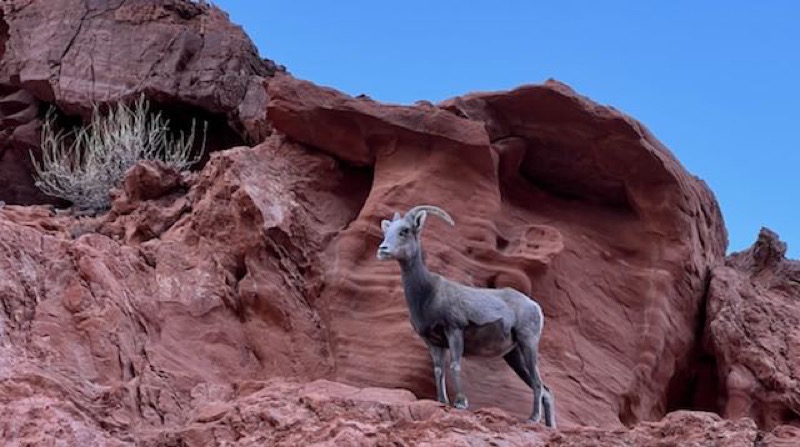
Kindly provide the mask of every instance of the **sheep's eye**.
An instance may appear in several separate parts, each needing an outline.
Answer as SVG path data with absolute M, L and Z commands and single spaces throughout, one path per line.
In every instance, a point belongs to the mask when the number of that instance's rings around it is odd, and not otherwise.
M 399 231 L 400 236 L 407 236 L 409 232 L 408 228 L 404 228 Z

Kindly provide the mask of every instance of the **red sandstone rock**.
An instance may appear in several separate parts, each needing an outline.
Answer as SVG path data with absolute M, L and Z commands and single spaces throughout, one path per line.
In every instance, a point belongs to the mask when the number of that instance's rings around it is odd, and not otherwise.
M 369 173 L 346 167 L 329 158 L 274 137 L 255 149 L 239 148 L 215 155 L 201 173 L 188 179 L 192 187 L 185 195 L 169 193 L 176 180 L 146 163 L 130 170 L 120 202 L 138 194 L 144 184 L 163 193 L 128 202 L 137 205 L 125 213 L 114 211 L 93 221 L 100 234 L 90 232 L 69 240 L 63 217 L 18 215 L 16 206 L 0 210 L 2 271 L 11 273 L 1 282 L 5 313 L 3 321 L 7 364 L 4 375 L 7 383 L 30 383 L 29 395 L 46 395 L 80 409 L 86 428 L 76 428 L 75 439 L 102 436 L 104 430 L 121 441 L 169 438 L 169 433 L 184 433 L 192 420 L 191 401 L 205 406 L 206 399 L 196 391 L 276 376 L 315 377 L 346 377 L 355 373 L 341 354 L 357 346 L 341 344 L 342 327 L 373 325 L 369 336 L 359 340 L 369 354 L 372 345 L 407 340 L 409 344 L 361 366 L 362 374 L 391 377 L 414 370 L 424 393 L 430 370 L 407 325 L 403 302 L 394 302 L 395 327 L 366 319 L 360 313 L 344 314 L 328 290 L 342 288 L 342 281 L 360 272 L 341 268 L 354 254 L 343 250 L 337 262 L 335 249 L 343 248 L 341 240 L 333 245 L 331 239 L 353 220 L 363 206 L 371 179 Z M 540 271 L 562 244 L 558 237 L 533 254 L 517 253 L 519 241 L 509 242 L 507 258 L 494 254 L 497 263 L 528 262 L 532 271 Z M 178 206 L 183 210 L 157 233 L 145 238 L 142 231 L 129 231 L 153 220 L 150 209 L 170 210 Z M 470 377 L 475 397 L 491 393 L 491 379 Z M 495 404 L 506 407 L 514 378 L 495 389 Z M 229 407 L 218 404 L 200 410 L 202 421 L 213 421 Z M 391 272 L 386 277 L 384 308 L 391 304 L 395 279 Z M 581 414 L 566 400 L 558 406 L 561 412 Z M 372 298 L 362 293 L 348 296 L 353 303 Z M 22 410 L 14 410 L 8 420 L 22 417 Z M 50 377 L 32 382 L 25 376 Z M 521 419 L 516 416 L 503 416 L 506 421 Z M 526 408 L 530 399 L 518 398 Z M 370 417 L 357 412 L 352 418 Z M 10 404 L 18 399 L 7 394 Z M 58 423 L 57 414 L 48 423 Z
M 24 204 L 57 202 L 41 192 L 34 186 L 31 174 L 32 166 L 30 159 L 30 152 L 38 153 L 41 121 L 38 116 L 40 102 L 25 90 L 0 83 L 0 200 L 13 204 Z
M 713 270 L 707 307 L 706 344 L 716 359 L 720 386 L 721 407 L 724 415 L 731 418 L 752 417 L 763 427 L 771 429 L 782 424 L 800 425 L 800 288 L 800 262 L 785 259 L 786 245 L 770 230 L 762 229 L 756 242 L 750 249 L 730 255 L 725 264 Z
M 586 428 L 552 431 L 535 424 L 523 423 L 496 409 L 466 412 L 444 407 L 431 400 L 417 400 L 405 390 L 361 389 L 325 381 L 303 384 L 274 380 L 267 383 L 249 383 L 227 390 L 212 401 L 200 401 L 192 408 L 193 418 L 184 428 L 143 441 L 142 445 L 213 445 L 210 440 L 241 446 L 260 445 L 283 446 L 315 445 L 328 446 L 348 445 L 367 446 L 393 445 L 446 446 L 496 445 L 509 446 L 601 446 L 643 445 L 708 446 L 717 445 L 751 447 L 759 434 L 751 420 L 726 421 L 714 414 L 684 412 L 672 413 L 662 422 L 643 424 L 632 430 L 612 431 Z
M 359 216 L 326 252 L 331 267 L 322 300 L 330 303 L 330 331 L 336 357 L 336 378 L 351 384 L 407 387 L 423 397 L 433 396 L 429 356 L 408 322 L 397 265 L 374 260 L 381 219 L 420 203 L 440 205 L 456 219 L 455 229 L 432 221 L 423 238 L 431 269 L 473 285 L 512 286 L 531 294 L 542 304 L 546 317 L 541 359 L 544 378 L 556 392 L 558 419 L 564 424 L 594 424 L 608 426 L 661 418 L 670 405 L 670 379 L 689 366 L 709 268 L 722 261 L 726 238 L 719 210 L 707 186 L 690 175 L 638 122 L 614 110 L 599 106 L 555 82 L 497 93 L 470 95 L 433 107 L 386 107 L 366 99 L 356 99 L 284 75 L 270 82 L 268 115 L 278 132 L 356 164 L 374 164 L 374 184 Z M 497 405 L 522 417 L 530 412 L 531 393 L 499 359 L 495 361 L 468 360 L 463 368 L 469 397 L 475 406 Z
M 667 413 L 669 380 L 645 387 L 630 370 L 648 371 L 636 322 L 660 321 L 663 326 L 646 332 L 665 347 L 648 353 L 668 361 L 671 348 L 688 358 L 694 340 L 688 327 L 697 315 L 669 303 L 671 276 L 679 292 L 697 268 L 718 254 L 683 245 L 692 238 L 656 241 L 637 226 L 666 214 L 647 202 L 637 202 L 638 213 L 625 213 L 607 205 L 559 198 L 551 191 L 524 190 L 523 176 L 510 169 L 506 153 L 454 133 L 474 123 L 440 110 L 434 137 L 425 138 L 429 108 L 408 108 L 385 124 L 371 126 L 384 136 L 396 131 L 396 147 L 375 146 L 375 168 L 356 168 L 275 135 L 254 149 L 241 147 L 215 154 L 200 173 L 182 176 L 148 162 L 132 168 L 108 215 L 77 220 L 67 215 L 53 215 L 44 208 L 7 207 L 0 209 L 0 291 L 4 306 L 0 318 L 0 399 L 4 404 L 4 436 L 49 443 L 58 436 L 74 446 L 86 443 L 157 445 L 198 444 L 235 440 L 240 445 L 324 443 L 378 444 L 381 440 L 420 445 L 459 445 L 494 442 L 501 445 L 638 445 L 656 442 L 678 445 L 750 444 L 759 436 L 785 446 L 796 433 L 788 426 L 760 434 L 750 420 L 725 421 L 706 413 L 672 413 L 663 421 L 623 429 L 617 417 L 624 393 L 632 389 L 642 396 L 628 416 L 657 419 Z M 530 407 L 530 394 L 501 363 L 466 361 L 465 374 L 474 409 L 465 413 L 414 397 L 432 397 L 431 371 L 427 354 L 409 326 L 395 266 L 374 261 L 379 218 L 421 200 L 440 204 L 453 213 L 458 225 L 452 230 L 432 219 L 424 240 L 432 268 L 474 284 L 513 285 L 538 296 L 548 314 L 542 358 L 545 379 L 556 390 L 560 432 L 521 422 Z M 662 305 L 676 314 L 669 321 L 637 299 L 647 283 L 665 292 Z M 665 256 L 651 258 L 653 267 L 672 272 L 670 261 L 687 270 L 637 283 L 630 278 L 648 279 L 637 258 L 658 249 Z M 718 219 L 694 233 L 710 248 L 725 236 Z M 690 206 L 717 209 L 687 189 L 672 208 L 677 213 Z M 374 120 L 380 104 L 366 104 L 340 115 L 353 120 Z M 324 377 L 349 383 L 288 384 L 263 380 L 289 376 L 301 381 Z M 676 232 L 691 218 L 671 216 Z M 280 84 L 295 82 L 286 77 L 271 87 L 280 102 Z M 680 180 L 702 192 L 702 186 L 680 176 Z M 34 413 L 40 418 L 34 427 L 25 423 Z M 620 230 L 639 231 L 639 240 Z M 322 120 L 319 132 L 333 132 Z M 606 425 L 602 428 L 581 428 L 577 425 Z M 458 194 L 445 199 L 444 190 Z
M 368 99 L 353 99 L 333 89 L 316 86 L 310 82 L 296 79 L 288 75 L 279 75 L 269 83 L 268 94 L 270 101 L 268 105 L 268 117 L 275 127 L 296 140 L 312 147 L 317 148 L 356 165 L 372 165 L 376 163 L 376 152 L 381 150 L 389 152 L 410 144 L 423 144 L 429 140 L 431 147 L 450 146 L 478 153 L 488 142 L 482 123 L 466 121 L 439 109 L 384 105 Z
M 28 395 L 64 401 L 61 407 L 88 427 L 75 426 L 77 440 L 105 433 L 127 443 L 140 431 L 159 430 L 183 423 L 189 416 L 180 409 L 187 407 L 196 385 L 263 379 L 277 375 L 314 379 L 333 369 L 323 316 L 326 307 L 318 299 L 324 273 L 320 259 L 322 248 L 358 212 L 360 194 L 368 188 L 369 177 L 344 169 L 331 159 L 274 139 L 256 149 L 239 148 L 214 156 L 187 193 L 139 201 L 139 206 L 127 214 L 111 213 L 100 218 L 80 220 L 96 230 L 70 238 L 66 217 L 20 215 L 18 206 L 0 208 L 0 294 L 4 312 L 0 312 L 2 383 L 26 387 Z M 130 230 L 153 220 L 150 209 L 170 210 L 179 205 L 181 212 L 156 235 Z M 20 395 L 0 392 L 0 399 L 9 404 L 5 419 L 23 418 L 29 406 L 12 405 Z M 60 412 L 40 424 L 59 424 Z M 145 178 L 132 169 L 128 179 Z M 14 429 L 6 436 L 22 436 Z
M 209 148 L 220 149 L 245 141 L 254 144 L 261 143 L 270 130 L 265 118 L 266 97 L 261 83 L 283 67 L 259 58 L 255 47 L 239 26 L 233 25 L 223 11 L 204 3 L 185 0 L 140 0 L 92 2 L 77 0 L 10 0 L 0 6 L 0 81 L 0 200 L 20 204 L 43 203 L 48 199 L 36 190 L 30 176 L 29 149 L 39 149 L 40 104 L 54 104 L 63 112 L 88 118 L 93 104 L 133 98 L 145 92 L 159 108 L 165 108 L 176 126 L 191 117 L 209 121 Z M 186 110 L 192 110 L 194 116 L 186 117 Z
M 162 197 L 182 186 L 183 180 L 179 172 L 165 164 L 157 161 L 143 161 L 132 167 L 126 175 L 123 182 L 123 188 L 126 198 L 129 202 L 136 203 L 143 201 L 157 199 Z
M 225 13 L 215 7 L 196 2 L 182 0 L 85 2 L 78 0 L 13 0 L 3 5 L 3 20 L 9 28 L 0 76 L 2 82 L 23 86 L 39 99 L 55 103 L 66 112 L 87 114 L 93 101 L 105 102 L 144 91 L 158 98 L 200 108 L 215 113 L 234 112 L 241 103 L 253 76 L 271 76 L 270 65 L 259 58 L 256 48 L 239 27 L 230 23 Z

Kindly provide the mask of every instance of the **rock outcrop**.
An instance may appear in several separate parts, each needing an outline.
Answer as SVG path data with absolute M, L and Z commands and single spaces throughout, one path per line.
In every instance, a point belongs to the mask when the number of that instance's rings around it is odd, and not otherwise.
M 709 270 L 723 259 L 726 237 L 718 206 L 704 183 L 691 176 L 639 123 L 614 110 L 596 104 L 556 82 L 499 93 L 468 95 L 434 106 L 385 106 L 366 99 L 356 99 L 283 75 L 270 81 L 268 117 L 279 132 L 355 165 L 374 165 L 374 179 L 363 209 L 327 252 L 331 268 L 322 299 L 330 303 L 330 332 L 336 358 L 336 378 L 351 384 L 406 387 L 423 396 L 432 396 L 432 382 L 427 350 L 409 327 L 396 264 L 376 262 L 374 252 L 380 238 L 379 220 L 422 202 L 442 206 L 457 220 L 455 229 L 432 221 L 423 238 L 431 269 L 476 286 L 512 286 L 532 295 L 542 304 L 546 317 L 541 359 L 544 378 L 556 390 L 559 419 L 568 424 L 611 426 L 661 418 L 669 408 L 670 378 L 687 365 L 695 343 Z M 493 362 L 465 361 L 464 374 L 471 402 L 478 405 L 498 405 L 521 415 L 530 411 L 530 392 L 499 359 Z
M 766 441 L 751 419 L 727 420 L 709 413 L 675 412 L 660 422 L 643 424 L 630 431 L 604 431 L 591 428 L 568 429 L 557 432 L 544 429 L 539 425 L 522 423 L 500 411 L 487 409 L 474 412 L 463 412 L 443 407 L 431 400 L 417 400 L 409 391 L 374 388 L 362 389 L 327 381 L 319 381 L 303 384 L 275 380 L 267 383 L 247 383 L 235 388 L 221 388 L 202 394 L 215 397 L 210 401 L 199 401 L 192 409 L 192 421 L 179 430 L 143 441 L 141 445 L 219 445 L 224 442 L 238 446 L 299 446 L 303 445 L 336 446 L 458 446 L 493 445 L 529 447 L 542 446 L 597 446 L 664 445 L 701 446 L 716 445 L 750 447 L 760 442 L 764 447 L 786 445 L 781 443 L 786 433 L 770 433 Z
M 694 345 L 704 290 L 704 273 L 722 257 L 725 234 L 712 196 L 629 118 L 597 106 L 554 83 L 507 93 L 530 101 L 527 110 L 575 108 L 563 132 L 576 124 L 588 144 L 604 133 L 620 145 L 599 148 L 618 160 L 629 159 L 638 167 L 601 172 L 598 177 L 618 175 L 627 203 L 614 196 L 568 196 L 538 184 L 525 169 L 526 146 L 536 147 L 536 137 L 514 129 L 517 150 L 487 130 L 498 124 L 461 117 L 460 113 L 476 113 L 475 102 L 497 100 L 502 94 L 461 98 L 441 107 L 391 107 L 353 98 L 283 75 L 269 83 L 269 117 L 279 133 L 252 149 L 241 147 L 215 154 L 201 172 L 180 176 L 150 162 L 132 168 L 108 215 L 70 223 L 67 216 L 40 216 L 34 228 L 19 206 L 4 209 L 4 271 L 13 272 L 4 283 L 9 347 L 39 353 L 31 374 L 52 376 L 59 389 L 73 390 L 76 408 L 102 408 L 91 416 L 115 435 L 181 426 L 188 420 L 186 409 L 196 386 L 289 376 L 304 379 L 327 378 L 359 386 L 402 387 L 423 398 L 433 395 L 429 355 L 409 326 L 396 265 L 376 261 L 373 250 L 380 236 L 377 221 L 395 211 L 423 201 L 445 207 L 459 223 L 451 231 L 432 220 L 424 239 L 430 265 L 436 270 L 473 285 L 514 286 L 538 298 L 548 316 L 542 350 L 543 375 L 557 395 L 560 426 L 591 425 L 610 427 L 661 418 L 669 408 L 670 380 L 686 363 Z M 464 376 L 474 408 L 497 407 L 520 417 L 529 412 L 531 392 L 499 361 L 467 360 Z M 564 189 L 581 190 L 569 182 L 582 176 L 564 171 Z M 533 118 L 544 129 L 542 139 L 560 132 Z M 486 107 L 503 115 L 499 103 Z M 615 157 L 616 146 L 630 153 Z M 649 156 L 639 159 L 633 146 Z
M 224 12 L 203 2 L 183 0 L 118 0 L 101 2 L 77 0 L 9 0 L 0 6 L 0 186 L 0 200 L 21 204 L 43 203 L 48 200 L 36 190 L 30 177 L 29 149 L 38 149 L 41 119 L 46 108 L 53 104 L 64 114 L 88 119 L 93 105 L 135 98 L 144 93 L 179 126 L 188 126 L 188 116 L 209 122 L 209 148 L 215 150 L 246 142 L 257 144 L 270 132 L 264 114 L 266 99 L 262 82 L 284 68 L 260 58 L 255 47 L 239 26 L 231 23 Z
M 763 228 L 751 249 L 729 255 L 725 264 L 714 269 L 710 286 L 707 306 L 706 345 L 715 358 L 720 382 L 718 393 L 723 416 L 732 418 L 751 417 L 768 430 L 785 423 L 800 427 L 800 261 L 787 260 L 785 256 L 787 247 L 773 231 Z
M 131 441 L 133 435 L 185 423 L 195 387 L 205 384 L 229 384 L 278 376 L 311 379 L 328 375 L 333 368 L 328 339 L 325 303 L 319 300 L 324 275 L 323 248 L 357 214 L 370 177 L 341 166 L 335 160 L 273 137 L 256 148 L 236 148 L 214 155 L 201 173 L 180 177 L 154 162 L 133 167 L 110 212 L 101 218 L 77 219 L 67 215 L 53 215 L 44 207 L 6 206 L 0 210 L 0 356 L 0 398 L 6 410 L 4 436 L 22 436 L 29 413 L 53 407 L 52 419 L 41 420 L 41 429 L 57 429 L 68 416 L 105 431 L 123 443 Z
M 4 419 L 6 433 L 18 434 L 15 445 L 40 445 L 59 441 L 69 445 L 140 446 L 149 447 L 183 445 L 216 447 L 221 445 L 247 447 L 254 446 L 426 446 L 430 447 L 490 445 L 535 447 L 540 446 L 570 447 L 652 445 L 699 447 L 723 445 L 727 447 L 789 447 L 794 445 L 800 432 L 787 427 L 768 433 L 758 431 L 751 419 L 725 420 L 716 414 L 697 412 L 675 412 L 658 422 L 641 424 L 631 430 L 602 430 L 594 428 L 579 428 L 551 431 L 534 424 L 522 423 L 501 411 L 489 409 L 467 412 L 446 408 L 431 400 L 417 400 L 409 391 L 377 388 L 358 388 L 323 380 L 306 383 L 276 379 L 264 382 L 250 381 L 235 385 L 198 386 L 193 391 L 193 398 L 186 406 L 186 422 L 171 429 L 142 432 L 134 441 L 111 438 L 102 428 L 82 420 L 73 412 L 64 411 L 46 399 L 28 401 L 26 410 L 41 422 L 25 426 L 19 419 Z M 6 407 L 1 412 L 15 414 Z M 53 424 L 44 426 L 43 420 Z

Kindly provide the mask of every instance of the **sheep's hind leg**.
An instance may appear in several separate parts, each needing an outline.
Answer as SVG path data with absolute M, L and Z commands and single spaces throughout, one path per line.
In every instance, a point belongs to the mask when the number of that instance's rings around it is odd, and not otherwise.
M 450 368 L 452 372 L 456 391 L 456 397 L 454 403 L 454 407 L 461 409 L 468 409 L 468 400 L 463 392 L 460 374 L 461 366 L 460 366 L 463 353 L 463 331 L 460 329 L 453 329 L 447 332 L 450 355 Z
M 543 390 L 542 397 L 543 401 L 545 422 L 546 426 L 553 428 L 556 428 L 555 415 L 555 400 L 554 396 L 552 392 L 547 385 L 542 384 Z
M 446 386 L 444 366 L 444 361 L 445 349 L 428 343 L 429 350 L 434 366 L 434 375 L 438 401 L 445 404 L 449 404 L 449 400 L 447 395 Z
M 506 362 L 524 383 L 530 388 L 531 383 L 531 379 L 527 369 L 524 364 L 523 357 L 519 347 L 516 347 L 503 357 Z
M 541 421 L 541 405 L 543 388 L 538 368 L 538 340 L 534 338 L 522 340 L 519 346 L 524 360 L 524 364 L 530 375 L 529 385 L 533 392 L 533 407 L 530 420 L 537 423 Z
M 518 347 L 508 353 L 503 357 L 506 362 L 525 384 L 532 389 L 532 379 L 525 365 L 523 355 L 520 348 Z M 541 401 L 544 407 L 545 424 L 549 427 L 555 428 L 554 399 L 554 395 L 548 387 L 542 383 L 542 396 Z

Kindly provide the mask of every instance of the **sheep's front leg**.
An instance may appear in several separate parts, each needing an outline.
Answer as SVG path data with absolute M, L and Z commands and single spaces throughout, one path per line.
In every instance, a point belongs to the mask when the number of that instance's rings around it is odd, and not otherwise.
M 460 409 L 464 409 L 468 408 L 468 401 L 463 392 L 460 375 L 461 365 L 460 367 L 463 351 L 463 331 L 460 329 L 451 329 L 447 334 L 450 356 L 450 367 L 453 375 L 454 383 L 456 390 L 456 397 L 454 402 L 454 406 Z
M 449 404 L 446 388 L 444 368 L 444 363 L 445 349 L 431 344 L 429 342 L 428 346 L 434 367 L 434 375 L 438 401 L 445 404 Z

